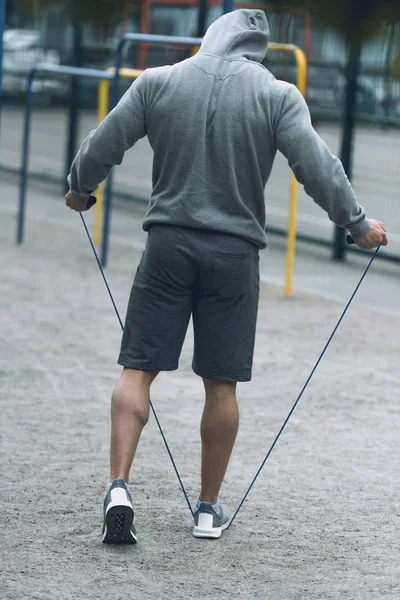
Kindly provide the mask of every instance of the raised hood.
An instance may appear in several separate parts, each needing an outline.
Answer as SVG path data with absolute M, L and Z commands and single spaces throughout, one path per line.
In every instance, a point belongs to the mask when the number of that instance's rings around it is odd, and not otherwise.
M 200 53 L 214 55 L 234 59 L 246 59 L 257 62 L 262 62 L 267 54 L 269 37 L 269 26 L 265 13 L 260 10 L 255 10 L 241 9 L 224 15 L 214 22 L 208 29 L 201 44 Z

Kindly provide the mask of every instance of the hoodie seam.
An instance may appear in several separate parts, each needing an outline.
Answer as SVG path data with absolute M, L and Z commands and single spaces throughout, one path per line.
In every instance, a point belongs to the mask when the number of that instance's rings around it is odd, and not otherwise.
M 207 56 L 220 59 L 229 62 L 239 62 L 248 64 L 250 66 L 258 66 L 265 70 L 265 71 L 270 72 L 264 65 L 258 62 L 249 60 L 248 59 L 238 58 L 230 58 L 220 55 L 213 54 L 199 51 L 198 56 Z M 192 58 L 196 58 L 196 55 L 195 57 Z
M 215 81 L 226 81 L 227 79 L 237 77 L 241 75 L 247 71 L 243 71 L 239 73 L 230 74 L 225 77 L 221 78 L 222 77 L 217 77 L 215 74 L 205 70 L 201 67 L 199 65 L 193 64 L 193 66 L 202 72 L 207 75 L 211 75 L 213 77 Z

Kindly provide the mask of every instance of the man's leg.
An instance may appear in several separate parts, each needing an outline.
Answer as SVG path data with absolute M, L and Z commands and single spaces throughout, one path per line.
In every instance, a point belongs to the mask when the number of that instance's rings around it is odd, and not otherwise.
M 124 368 L 123 372 L 112 396 L 111 413 L 112 420 L 110 462 L 110 483 L 107 487 L 104 503 L 104 518 L 102 539 L 104 543 L 131 544 L 136 543 L 137 539 L 131 493 L 127 485 L 130 470 L 143 427 L 147 422 L 149 414 L 150 396 L 150 385 L 157 375 L 158 371 L 148 372 Z
M 150 386 L 157 375 L 158 371 L 147 372 L 124 368 L 121 378 L 116 386 L 112 397 L 111 412 L 112 424 L 110 458 L 110 481 L 120 478 L 128 482 L 130 470 L 142 430 L 148 421 L 150 400 Z
M 218 496 L 231 454 L 239 426 L 239 412 L 236 397 L 236 383 L 225 382 L 203 378 L 206 396 L 205 405 L 201 422 L 202 453 L 201 486 L 200 501 L 214 504 L 218 503 Z

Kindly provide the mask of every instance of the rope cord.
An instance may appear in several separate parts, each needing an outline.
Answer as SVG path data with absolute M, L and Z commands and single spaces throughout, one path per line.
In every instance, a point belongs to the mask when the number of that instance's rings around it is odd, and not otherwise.
M 168 444 L 162 427 L 153 405 L 150 400 L 150 406 L 160 431 L 161 435 L 170 458 L 183 493 L 192 516 L 194 516 L 193 510 L 178 470 L 171 451 Z M 120 316 L 112 294 L 97 253 L 92 240 L 82 213 L 80 212 L 81 219 L 98 265 L 116 314 L 122 330 L 124 330 L 123 323 Z
M 233 516 L 229 524 L 228 529 L 230 528 L 237 516 L 263 469 L 273 450 L 296 408 L 328 348 L 352 302 L 363 282 L 380 248 L 379 246 L 373 255 L 362 276 L 358 284 L 350 298 L 335 327 L 307 380 L 277 435 L 240 503 Z M 151 400 L 150 405 L 175 472 L 192 516 L 194 516 L 193 510 L 172 454 L 168 444 L 163 430 Z M 99 268 L 119 322 L 122 330 L 124 329 L 123 324 L 99 259 L 82 213 L 79 213 Z
M 310 382 L 322 359 L 340 325 L 352 302 L 359 289 L 371 266 L 380 248 L 380 245 L 373 255 L 363 275 L 345 308 L 341 316 L 318 359 L 298 397 L 277 435 L 274 441 L 262 463 L 233 516 L 229 524 L 228 529 L 230 528 L 255 483 L 264 467 L 276 444 L 297 406 L 299 402 Z

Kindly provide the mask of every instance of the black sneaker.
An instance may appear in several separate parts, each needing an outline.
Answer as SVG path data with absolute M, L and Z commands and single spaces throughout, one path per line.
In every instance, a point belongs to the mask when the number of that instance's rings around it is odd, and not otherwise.
M 108 490 L 104 502 L 104 517 L 103 534 L 102 539 L 103 543 L 126 544 L 135 544 L 137 540 L 136 530 L 134 522 L 134 515 L 131 494 L 127 485 L 123 479 L 115 479 Z

